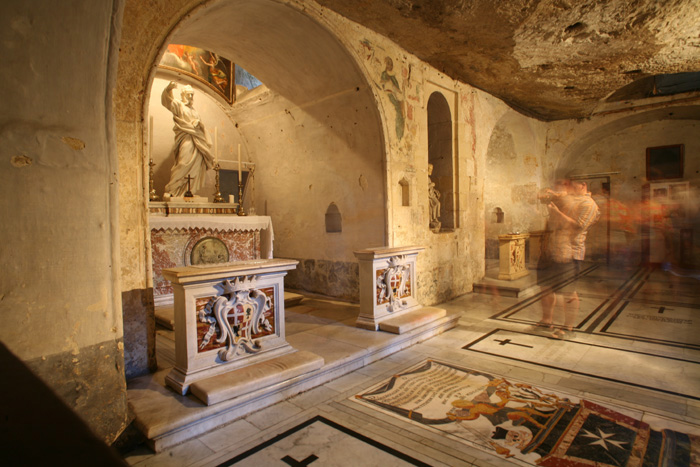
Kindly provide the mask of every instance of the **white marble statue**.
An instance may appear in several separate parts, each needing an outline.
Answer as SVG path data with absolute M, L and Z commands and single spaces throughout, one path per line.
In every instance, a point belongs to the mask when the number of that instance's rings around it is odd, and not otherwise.
M 430 228 L 439 230 L 441 226 L 440 218 L 441 204 L 439 200 L 440 198 L 440 192 L 435 188 L 435 184 L 430 177 L 432 174 L 433 169 L 433 165 L 429 163 L 428 168 L 428 178 L 429 186 L 428 190 L 429 194 L 430 222 Z
M 188 177 L 190 177 L 190 191 L 195 194 L 204 184 L 207 170 L 212 169 L 216 162 L 210 151 L 211 143 L 206 130 L 200 119 L 198 112 L 193 108 L 193 99 L 194 93 L 192 87 L 187 85 L 182 88 L 180 100 L 172 98 L 172 90 L 177 87 L 176 83 L 170 82 L 163 92 L 161 102 L 173 115 L 175 138 L 175 142 L 172 152 L 174 156 L 174 164 L 171 170 L 170 180 L 164 191 L 174 196 L 182 196 L 188 191 Z

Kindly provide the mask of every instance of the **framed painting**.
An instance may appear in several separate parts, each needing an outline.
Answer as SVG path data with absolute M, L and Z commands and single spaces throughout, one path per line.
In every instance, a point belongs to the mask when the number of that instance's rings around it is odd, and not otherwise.
M 191 46 L 175 44 L 170 43 L 159 64 L 159 68 L 177 72 L 196 80 L 210 88 L 222 97 L 231 105 L 235 98 L 235 84 L 234 65 L 230 60 L 226 59 L 211 51 Z
M 646 149 L 646 174 L 647 180 L 651 181 L 673 179 L 683 178 L 684 160 L 684 144 L 674 145 L 655 147 L 650 147 Z

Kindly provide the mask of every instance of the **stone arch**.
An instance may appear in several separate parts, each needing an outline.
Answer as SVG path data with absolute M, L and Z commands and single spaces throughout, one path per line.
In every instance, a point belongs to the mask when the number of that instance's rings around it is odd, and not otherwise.
M 575 166 L 582 153 L 594 143 L 603 139 L 615 133 L 638 125 L 667 120 L 700 120 L 700 105 L 685 105 L 681 106 L 667 106 L 629 115 L 609 121 L 592 129 L 582 136 L 574 141 L 563 150 L 556 171 L 556 177 L 561 177 L 566 175 L 570 168 Z
M 261 130 L 240 129 L 247 135 L 249 147 L 264 141 L 277 141 L 276 152 L 265 146 L 257 155 L 266 158 L 256 168 L 256 192 L 270 191 L 276 180 L 265 176 L 262 166 L 273 164 L 272 152 L 280 162 L 280 171 L 308 178 L 281 188 L 287 190 L 269 205 L 278 212 L 318 211 L 315 207 L 325 209 L 330 199 L 349 199 L 348 216 L 358 221 L 343 227 L 348 249 L 336 257 L 312 259 L 353 262 L 352 249 L 387 242 L 387 199 L 384 165 L 386 148 L 383 118 L 375 94 L 353 52 L 312 7 L 273 0 L 223 0 L 212 2 L 182 0 L 156 6 L 133 0 L 126 0 L 122 29 L 121 48 L 115 98 L 120 180 L 120 220 L 121 282 L 124 316 L 127 377 L 143 373 L 147 367 L 154 368 L 152 321 L 150 246 L 147 217 L 148 168 L 143 145 L 147 134 L 143 120 L 157 61 L 169 43 L 184 43 L 201 47 L 231 58 L 264 82 L 284 105 L 283 117 L 289 119 L 290 135 L 263 137 Z M 308 144 L 295 150 L 283 146 L 284 138 L 293 140 L 304 133 L 301 127 L 321 135 L 326 144 L 316 151 Z M 309 258 L 301 246 L 281 241 L 274 246 L 276 253 L 303 259 Z M 362 174 L 368 181 L 368 189 L 359 190 L 342 178 L 346 175 L 356 180 Z M 290 219 L 285 231 L 298 232 Z M 324 171 L 323 164 L 335 166 L 338 170 Z M 318 254 L 336 249 L 317 248 Z M 350 160 L 353 170 L 342 170 Z M 355 209 L 364 211 L 364 215 L 356 215 Z M 308 240 L 297 244 L 315 244 Z

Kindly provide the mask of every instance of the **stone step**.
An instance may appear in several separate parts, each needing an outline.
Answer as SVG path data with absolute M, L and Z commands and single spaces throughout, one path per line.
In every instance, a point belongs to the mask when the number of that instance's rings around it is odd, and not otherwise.
M 379 324 L 379 330 L 397 334 L 402 334 L 408 332 L 433 321 L 438 320 L 446 316 L 446 310 L 434 307 L 423 307 L 418 309 L 406 312 L 391 318 L 382 320 Z
M 208 405 L 212 405 L 244 395 L 255 390 L 272 386 L 299 376 L 319 370 L 324 364 L 324 359 L 313 353 L 306 351 L 296 351 L 266 361 L 250 365 L 219 375 L 197 381 L 190 386 L 191 393 Z

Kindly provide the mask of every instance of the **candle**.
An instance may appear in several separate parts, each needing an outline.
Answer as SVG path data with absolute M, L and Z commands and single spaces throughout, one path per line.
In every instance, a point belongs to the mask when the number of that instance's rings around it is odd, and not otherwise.
M 217 137 L 218 129 L 219 128 L 215 127 L 214 132 L 214 151 L 215 163 L 218 163 L 218 146 Z
M 154 121 L 153 116 L 150 116 L 149 121 L 149 158 L 152 159 L 153 155 L 153 131 Z
M 239 142 L 238 147 L 238 174 L 239 184 L 242 183 L 242 173 L 241 154 L 241 147 Z

